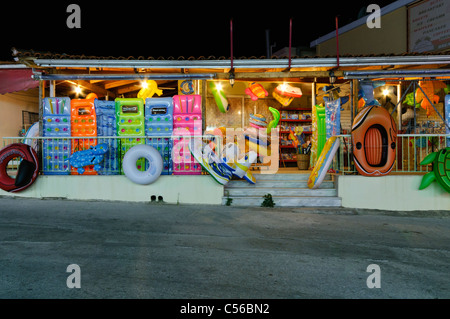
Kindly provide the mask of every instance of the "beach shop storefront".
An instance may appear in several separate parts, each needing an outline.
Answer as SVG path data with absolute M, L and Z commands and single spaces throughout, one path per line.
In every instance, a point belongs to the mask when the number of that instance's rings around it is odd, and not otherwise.
M 72 56 L 16 50 L 17 62 L 33 69 L 33 78 L 39 82 L 39 123 L 35 135 L 30 137 L 36 144 L 41 164 L 39 176 L 31 187 L 16 193 L 2 191 L 2 195 L 80 199 L 148 201 L 159 199 L 167 203 L 192 203 L 221 204 L 227 187 L 226 174 L 221 167 L 210 167 L 211 173 L 194 160 L 188 146 L 173 154 L 182 139 L 176 135 L 179 130 L 200 137 L 221 160 L 223 148 L 230 142 L 228 133 L 234 134 L 233 143 L 242 136 L 237 146 L 243 155 L 253 150 L 257 155 L 247 160 L 244 174 L 227 176 L 232 180 L 241 180 L 252 189 L 258 186 L 258 176 L 285 173 L 309 176 L 318 161 L 320 148 L 325 146 L 327 125 L 332 127 L 340 142 L 327 173 L 331 178 L 341 206 L 386 209 L 448 209 L 449 194 L 435 183 L 424 189 L 418 190 L 422 178 L 432 167 L 419 165 L 425 156 L 446 147 L 446 127 L 445 101 L 449 76 L 449 55 L 360 57 L 340 57 L 340 65 L 336 68 L 336 58 L 224 59 L 133 59 Z M 361 176 L 354 164 L 351 130 L 358 112 L 375 101 L 392 115 L 398 134 L 395 150 L 395 163 L 387 176 L 375 177 Z M 123 156 L 134 146 L 145 143 L 161 151 L 161 176 L 144 186 L 129 179 L 123 170 Z M 96 171 L 91 164 L 80 170 L 67 161 L 72 154 L 104 142 L 116 153 L 105 157 Z M 430 92 L 426 83 L 433 83 L 433 92 L 421 98 L 414 93 L 418 90 Z M 136 159 L 136 167 L 144 171 L 148 163 L 142 157 Z M 335 113 L 328 111 L 332 101 L 338 101 Z M 424 109 L 419 104 L 430 98 L 432 105 Z M 92 100 L 91 104 L 76 105 L 75 100 Z M 360 194 L 365 188 L 383 195 Z M 19 141 L 4 137 L 3 145 Z M 380 203 L 379 195 L 386 199 L 387 208 Z M 258 134 L 251 136 L 255 131 L 269 133 L 265 136 Z M 320 192 L 320 187 L 309 192 Z M 412 198 L 424 204 L 417 205 Z M 304 206 L 299 200 L 295 206 Z M 118 115 L 116 107 L 122 108 Z

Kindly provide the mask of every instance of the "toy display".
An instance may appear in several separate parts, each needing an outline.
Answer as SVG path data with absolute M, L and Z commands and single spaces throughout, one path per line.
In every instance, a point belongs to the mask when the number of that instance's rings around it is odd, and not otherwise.
M 97 134 L 99 137 L 103 136 L 107 137 L 117 136 L 115 105 L 115 101 L 107 101 L 95 99 L 94 104 L 96 113 L 97 125 Z M 107 144 L 108 148 L 107 152 L 104 155 L 104 160 L 98 164 L 100 168 L 96 170 L 99 175 L 115 175 L 119 174 L 120 170 L 119 164 L 118 139 L 98 138 L 98 144 L 103 143 Z
M 69 170 L 68 158 L 71 151 L 71 140 L 63 137 L 71 137 L 71 124 L 70 120 L 71 116 L 71 107 L 70 98 L 66 97 L 48 97 L 43 99 L 43 137 L 50 137 L 53 139 L 44 139 L 43 144 L 43 161 L 42 165 L 44 174 L 49 175 L 68 175 L 70 171 Z
M 254 82 L 252 82 L 249 86 L 249 87 L 245 89 L 245 94 L 249 95 L 250 97 L 253 101 L 257 101 L 259 98 L 263 98 L 268 96 L 268 93 L 261 84 Z
M 338 149 L 340 144 L 340 140 L 337 136 L 333 136 L 328 138 L 322 151 L 313 170 L 310 175 L 307 184 L 310 189 L 314 189 L 319 188 L 329 168 Z
M 153 138 L 146 138 L 146 144 L 151 146 L 158 150 L 163 160 L 163 166 L 162 175 L 171 175 L 173 170 L 172 152 L 173 144 L 171 137 L 173 132 L 173 99 L 169 97 L 170 98 L 147 98 L 145 101 L 145 127 L 146 135 Z
M 124 136 L 128 137 L 119 139 L 120 151 L 120 159 L 122 160 L 128 150 L 135 145 L 145 144 L 145 128 L 144 105 L 144 101 L 139 98 L 115 98 L 115 105 L 117 128 L 117 136 Z M 138 169 L 143 170 L 145 169 L 145 161 L 142 159 L 137 162 Z M 121 174 L 123 174 L 122 170 Z
M 353 123 L 352 130 L 353 157 L 357 170 L 361 175 L 368 176 L 379 176 L 389 174 L 393 167 L 395 162 L 395 153 L 397 134 L 395 122 L 387 110 L 382 107 L 373 105 L 363 108 L 356 116 Z
M 216 103 L 217 107 L 219 108 L 220 112 L 225 113 L 229 110 L 229 104 L 227 99 L 224 93 L 221 89 L 220 86 L 217 85 L 213 82 L 209 82 L 209 86 Z
M 37 153 L 30 145 L 22 143 L 13 143 L 0 150 L 0 188 L 9 192 L 18 192 L 27 188 L 33 184 L 37 177 L 39 172 L 39 163 Z M 22 159 L 19 165 L 16 177 L 14 179 L 8 175 L 7 170 L 8 163 L 15 158 L 20 158 Z
M 104 156 L 108 149 L 108 145 L 104 143 L 92 146 L 88 149 L 74 152 L 69 158 L 69 163 L 72 167 L 77 169 L 77 173 L 81 175 L 85 173 L 85 167 L 92 167 L 93 171 L 97 171 L 101 169 L 100 163 L 104 160 Z M 89 175 L 94 175 L 93 173 Z
M 201 167 L 190 153 L 188 147 L 190 136 L 202 136 L 202 127 L 201 123 L 202 119 L 201 96 L 199 95 L 176 95 L 173 97 L 174 109 L 173 117 L 174 115 L 173 129 L 174 141 L 173 147 L 174 151 L 173 156 L 173 174 L 177 175 L 181 174 L 192 175 L 197 175 L 201 174 Z
M 163 162 L 160 153 L 156 149 L 149 145 L 135 145 L 128 150 L 125 155 L 123 161 L 123 170 L 125 175 L 133 182 L 139 184 L 146 185 L 150 184 L 154 182 L 158 179 L 161 174 L 163 167 Z M 137 163 L 141 161 L 142 158 L 146 159 L 149 164 L 145 171 L 139 170 Z
M 427 187 L 434 181 L 435 181 L 445 190 L 450 193 L 450 147 L 447 147 L 435 152 L 428 154 L 420 164 L 421 165 L 425 165 L 432 164 L 433 170 L 424 175 L 419 186 L 419 191 Z
M 71 155 L 79 151 L 86 150 L 93 146 L 97 145 L 97 139 L 90 139 L 85 137 L 97 137 L 97 125 L 95 108 L 94 103 L 94 99 L 73 99 L 71 102 L 71 135 L 75 137 L 84 137 L 79 139 L 73 139 L 71 146 Z M 92 164 L 91 165 L 81 170 L 77 170 L 72 164 L 71 174 L 76 175 L 81 171 L 86 175 L 96 175 L 97 173 Z

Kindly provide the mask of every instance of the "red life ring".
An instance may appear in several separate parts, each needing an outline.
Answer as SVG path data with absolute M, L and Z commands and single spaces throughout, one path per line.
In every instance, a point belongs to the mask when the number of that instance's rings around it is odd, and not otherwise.
M 18 192 L 23 190 L 32 185 L 38 176 L 39 168 L 39 164 L 38 157 L 35 150 L 29 145 L 21 143 L 13 143 L 0 150 L 0 188 L 9 192 Z M 21 157 L 22 160 L 19 166 L 16 178 L 11 178 L 7 173 L 7 166 L 10 160 L 17 157 Z
M 353 158 L 358 172 L 362 175 L 367 176 L 380 176 L 389 174 L 393 167 L 395 162 L 395 153 L 397 133 L 395 123 L 392 117 L 385 108 L 378 106 L 367 106 L 360 111 L 355 118 L 353 123 L 352 130 Z

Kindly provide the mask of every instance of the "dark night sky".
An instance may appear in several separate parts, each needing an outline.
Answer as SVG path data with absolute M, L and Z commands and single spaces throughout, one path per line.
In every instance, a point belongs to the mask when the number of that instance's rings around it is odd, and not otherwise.
M 309 46 L 310 41 L 335 30 L 335 16 L 339 16 L 339 25 L 342 26 L 357 19 L 358 13 L 363 7 L 375 2 L 382 7 L 395 1 L 384 0 L 342 1 L 327 2 L 321 1 L 292 1 L 295 5 L 285 1 L 183 1 L 167 1 L 163 0 L 139 2 L 95 1 L 32 2 L 31 4 L 17 1 L 6 4 L 2 11 L 9 18 L 0 20 L 1 35 L 0 60 L 7 61 L 12 60 L 11 51 L 12 47 L 57 53 L 80 54 L 99 56 L 114 56 L 175 57 L 230 56 L 230 18 L 233 18 L 234 57 L 266 56 L 265 30 L 270 28 L 271 42 L 277 44 L 273 51 L 288 46 L 289 34 L 289 19 L 293 18 L 292 46 Z M 70 13 L 65 12 L 69 3 L 77 3 L 81 8 L 81 29 L 69 29 L 66 24 L 66 20 Z

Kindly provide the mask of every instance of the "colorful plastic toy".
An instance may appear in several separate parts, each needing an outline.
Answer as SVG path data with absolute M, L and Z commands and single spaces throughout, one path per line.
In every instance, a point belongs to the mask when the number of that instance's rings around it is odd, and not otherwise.
M 161 174 L 163 166 L 163 162 L 160 153 L 156 149 L 149 145 L 135 145 L 128 150 L 125 155 L 123 161 L 123 170 L 125 175 L 133 182 L 139 184 L 146 185 L 152 183 L 158 179 Z M 143 172 L 138 166 L 142 158 L 146 159 L 149 164 Z
M 71 155 L 79 151 L 86 150 L 93 146 L 97 145 L 97 139 L 87 138 L 86 137 L 97 137 L 97 125 L 94 99 L 73 99 L 71 102 L 71 135 L 74 137 L 84 137 L 82 138 L 72 140 Z M 98 175 L 92 164 L 85 169 L 82 170 L 85 175 Z M 75 175 L 79 174 L 72 164 L 71 174 Z
M 280 95 L 289 97 L 298 98 L 302 96 L 302 90 L 298 87 L 294 87 L 287 83 L 282 83 L 284 84 L 280 84 L 275 88 L 275 92 L 279 94 Z
M 194 138 L 189 141 L 189 150 L 193 157 L 210 175 L 216 182 L 222 185 L 227 184 L 232 177 L 230 173 L 223 169 L 224 168 L 220 165 L 221 161 L 215 153 L 209 146 L 202 143 L 201 139 Z
M 268 96 L 268 93 L 261 84 L 254 82 L 252 82 L 249 86 L 249 87 L 245 89 L 245 93 L 250 96 L 250 97 L 253 101 L 257 101 L 259 98 L 263 98 Z
M 68 161 L 71 151 L 71 140 L 64 137 L 71 137 L 71 105 L 70 98 L 66 97 L 47 97 L 43 99 L 43 137 L 50 137 L 53 139 L 44 139 L 43 144 L 43 162 L 42 164 L 44 175 L 67 175 L 70 173 Z
M 290 96 L 283 95 L 278 93 L 274 90 L 272 93 L 272 96 L 280 103 L 284 106 L 286 106 L 290 105 L 294 98 Z
M 327 140 L 323 149 L 319 157 L 315 166 L 308 179 L 308 188 L 313 189 L 319 188 L 329 168 L 338 149 L 340 144 L 340 139 L 336 136 L 332 136 Z
M 445 190 L 450 193 L 450 147 L 447 147 L 435 152 L 428 154 L 420 164 L 421 165 L 425 165 L 432 164 L 433 170 L 423 176 L 419 189 L 419 191 L 427 187 L 434 181 L 435 181 Z
M 39 163 L 36 151 L 29 145 L 22 143 L 13 143 L 0 150 L 0 188 L 9 192 L 18 192 L 23 190 L 32 185 L 38 176 L 39 170 Z M 22 159 L 19 165 L 17 174 L 15 178 L 10 177 L 7 172 L 8 163 L 15 158 L 20 158 Z
M 213 96 L 215 100 L 217 106 L 220 112 L 225 113 L 229 110 L 229 104 L 227 99 L 224 93 L 221 89 L 219 89 L 215 83 L 216 82 L 209 82 L 209 86 L 211 90 Z
M 145 125 L 146 135 L 153 138 L 146 138 L 146 144 L 151 146 L 158 150 L 163 160 L 163 166 L 162 175 L 171 175 L 173 171 L 172 151 L 173 147 L 173 142 L 171 138 L 173 131 L 173 99 L 169 97 L 167 98 L 147 98 L 145 101 Z
M 281 115 L 280 117 L 280 112 L 276 109 L 272 107 L 269 107 L 269 110 L 272 114 L 274 119 L 271 121 L 270 122 L 267 127 L 267 134 L 270 134 L 272 128 L 276 128 L 279 122 Z
M 77 173 L 81 175 L 84 174 L 86 166 L 92 166 L 93 170 L 97 171 L 101 169 L 100 163 L 104 160 L 104 155 L 108 150 L 108 146 L 106 143 L 102 143 L 94 146 L 92 146 L 88 149 L 75 152 L 69 157 L 69 162 L 72 167 L 77 169 Z
M 353 157 L 357 170 L 361 175 L 368 176 L 380 176 L 389 174 L 393 167 L 395 162 L 395 153 L 397 134 L 395 122 L 389 112 L 384 107 L 372 105 L 374 106 L 367 106 L 360 111 L 356 116 L 353 123 L 351 135 L 352 135 Z
M 259 114 L 252 114 L 252 113 L 250 114 L 249 125 L 257 129 L 266 129 L 267 125 L 266 119 L 263 115 Z
M 117 136 L 115 105 L 115 101 L 108 101 L 95 99 L 94 104 L 96 112 L 97 126 L 97 134 L 99 137 L 104 136 Z M 103 162 L 99 163 L 100 169 L 96 170 L 99 175 L 116 175 L 120 173 L 119 160 L 119 154 L 118 139 L 114 139 L 98 138 L 98 143 L 106 143 L 108 146 L 108 151 L 105 153 Z
M 172 158 L 173 162 L 173 175 L 201 175 L 202 166 L 193 158 L 188 148 L 189 138 L 202 135 L 202 120 L 201 95 L 176 95 L 173 97 L 174 107 L 174 118 L 173 129 L 174 141 Z
M 115 98 L 115 106 L 117 126 L 117 135 L 128 137 L 119 139 L 120 151 L 120 158 L 122 160 L 128 150 L 135 145 L 145 144 L 145 128 L 144 105 L 144 101 L 140 98 Z M 140 160 L 137 164 L 140 170 L 145 170 L 145 160 Z M 121 173 L 123 175 L 123 169 Z
M 435 104 L 439 102 L 439 96 L 435 95 L 435 91 L 441 88 L 445 88 L 445 84 L 440 81 L 419 81 L 419 85 L 421 89 L 417 89 L 415 93 L 416 102 L 419 102 L 421 107 L 426 110 L 426 115 L 429 116 L 435 112 L 433 107 L 430 103 L 430 101 Z M 427 97 L 423 94 L 425 93 Z
M 143 88 L 138 92 L 137 97 L 138 98 L 145 100 L 146 98 L 150 98 L 154 96 L 152 95 L 158 94 L 156 95 L 161 96 L 163 92 L 162 90 L 158 89 L 157 82 L 153 80 L 147 80 L 145 83 Z

